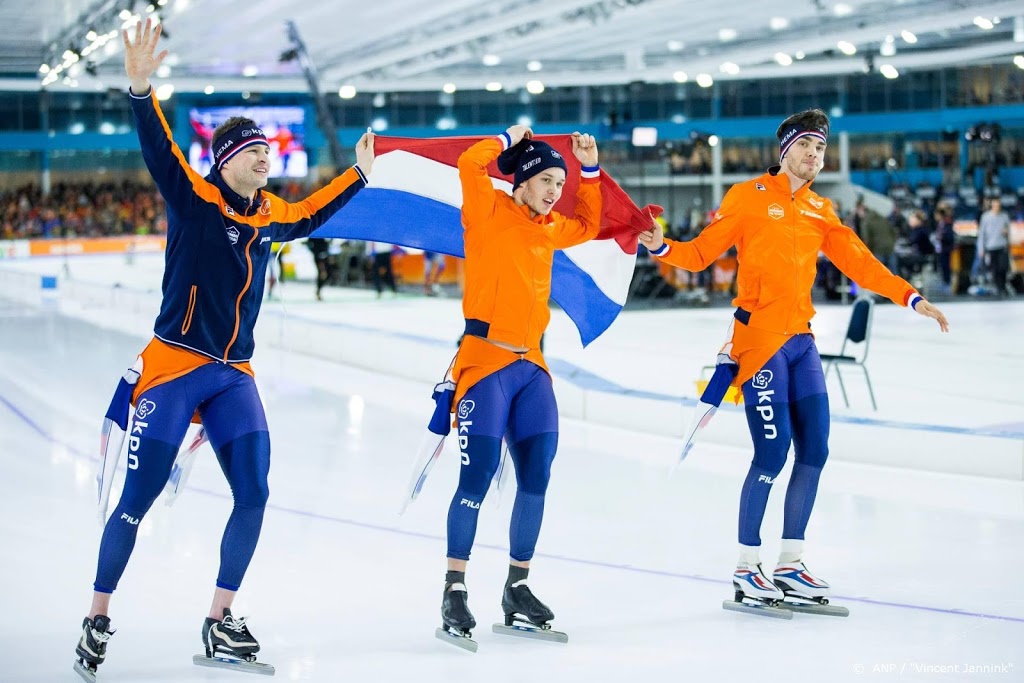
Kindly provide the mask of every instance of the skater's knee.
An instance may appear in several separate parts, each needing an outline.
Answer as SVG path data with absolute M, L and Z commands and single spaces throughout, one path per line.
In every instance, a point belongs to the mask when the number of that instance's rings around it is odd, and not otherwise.
M 269 470 L 270 450 L 269 434 L 264 431 L 256 431 L 239 437 L 222 447 L 219 452 L 222 467 L 228 480 L 236 507 L 264 508 L 269 497 L 268 474 Z
M 233 487 L 233 499 L 236 507 L 257 508 L 265 508 L 269 497 L 269 486 L 265 477 L 260 481 L 255 481 L 239 486 Z
M 157 495 L 134 495 L 130 494 L 126 491 L 123 495 L 118 505 L 115 509 L 108 522 L 122 522 L 133 526 L 137 526 L 156 500 Z
M 512 445 L 510 449 L 515 465 L 517 477 L 517 484 L 519 491 L 542 496 L 546 491 L 550 478 L 550 472 L 557 446 L 558 432 L 549 432 L 533 435 Z
M 795 449 L 795 460 L 797 464 L 820 469 L 826 462 L 829 454 L 827 440 L 803 446 L 798 445 Z
M 781 473 L 787 459 L 788 445 L 786 449 L 779 448 L 767 447 L 755 445 L 755 452 L 752 462 L 752 466 L 774 477 Z
M 459 480 L 459 490 L 472 497 L 477 497 L 482 500 L 499 465 L 501 442 L 499 438 L 484 436 L 471 436 L 460 438 L 460 446 L 462 463 Z
M 469 490 L 460 485 L 457 489 L 453 498 L 451 507 L 453 511 L 463 509 L 471 511 L 478 511 L 488 491 L 485 487 L 483 491 L 475 491 Z

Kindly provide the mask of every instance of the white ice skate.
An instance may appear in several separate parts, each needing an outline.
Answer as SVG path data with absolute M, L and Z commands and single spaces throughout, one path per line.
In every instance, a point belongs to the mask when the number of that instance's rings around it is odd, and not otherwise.
M 723 601 L 723 608 L 727 610 L 745 612 L 785 619 L 792 619 L 792 610 L 783 609 L 780 605 L 785 596 L 782 590 L 772 582 L 763 571 L 761 564 L 752 564 L 741 562 L 737 567 L 733 575 L 734 599 Z
M 773 576 L 774 583 L 785 593 L 785 599 L 780 606 L 793 611 L 834 616 L 849 616 L 849 610 L 844 607 L 829 605 L 829 598 L 831 593 L 829 584 L 811 573 L 801 560 L 787 562 L 782 562 L 775 569 Z

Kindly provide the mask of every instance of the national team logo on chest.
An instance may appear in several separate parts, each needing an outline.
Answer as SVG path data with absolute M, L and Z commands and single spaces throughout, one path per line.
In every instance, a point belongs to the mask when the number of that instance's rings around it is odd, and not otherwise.
M 237 244 L 240 234 L 238 228 L 234 226 L 228 226 L 226 229 L 226 233 L 229 241 L 233 245 Z
M 778 220 L 785 216 L 785 212 L 782 206 L 776 203 L 773 203 L 768 206 L 767 212 L 769 217 L 773 219 Z

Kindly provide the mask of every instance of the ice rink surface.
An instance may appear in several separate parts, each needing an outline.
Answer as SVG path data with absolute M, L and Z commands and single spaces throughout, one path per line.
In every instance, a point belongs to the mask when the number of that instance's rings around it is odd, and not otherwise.
M 259 547 L 236 603 L 282 680 L 325 681 L 914 681 L 1024 680 L 1024 485 L 1012 480 L 935 473 L 834 460 L 827 466 L 808 534 L 806 563 L 834 586 L 834 603 L 850 607 L 850 618 L 797 615 L 789 622 L 723 611 L 735 562 L 737 501 L 750 450 L 704 442 L 671 478 L 680 440 L 648 433 L 650 416 L 630 403 L 635 430 L 565 419 L 530 585 L 556 612 L 555 627 L 570 634 L 567 646 L 492 635 L 507 565 L 507 526 L 514 489 L 486 500 L 467 578 L 480 652 L 472 655 L 435 639 L 444 573 L 445 517 L 458 473 L 458 452 L 451 442 L 420 497 L 402 517 L 397 514 L 411 464 L 432 408 L 429 384 L 333 363 L 261 343 L 271 328 L 300 317 L 371 338 L 368 329 L 408 335 L 408 353 L 432 365 L 452 353 L 461 322 L 458 303 L 335 289 L 317 306 L 309 286 L 292 283 L 282 290 L 287 306 L 265 305 L 254 363 L 272 434 L 271 496 Z M 102 307 L 28 306 L 0 294 L 0 525 L 4 655 L 0 681 L 73 681 L 74 645 L 89 604 L 100 532 L 94 505 L 99 425 L 119 375 L 146 343 L 150 327 L 118 324 L 118 315 Z M 247 675 L 192 666 L 217 571 L 220 536 L 231 506 L 230 492 L 207 445 L 201 453 L 187 488 L 172 508 L 159 499 L 141 525 L 137 548 L 112 602 L 113 636 L 100 681 L 240 681 Z M 877 307 L 871 366 L 880 410 L 863 412 L 863 395 L 847 410 L 833 393 L 837 419 L 893 420 L 974 430 L 1023 431 L 1024 303 L 964 302 L 944 306 L 954 331 L 945 337 L 896 306 Z M 563 316 L 554 316 L 546 355 L 619 386 L 692 397 L 695 372 L 712 356 L 728 320 L 729 309 L 626 312 L 607 335 L 583 351 Z M 71 263 L 73 278 L 159 290 L 159 268 L 87 259 Z M 788 468 L 776 486 L 762 532 L 765 564 L 775 561 Z M 816 322 L 822 347 L 840 338 L 849 309 L 826 310 Z M 894 431 L 875 445 L 881 454 L 914 447 L 914 431 Z M 985 458 L 984 439 L 961 457 Z

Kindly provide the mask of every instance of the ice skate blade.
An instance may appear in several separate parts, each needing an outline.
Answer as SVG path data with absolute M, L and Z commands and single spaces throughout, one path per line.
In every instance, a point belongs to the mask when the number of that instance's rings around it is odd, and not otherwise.
M 465 636 L 453 633 L 443 628 L 437 628 L 435 631 L 436 638 L 450 644 L 465 650 L 476 653 L 478 648 L 478 643 L 469 636 Z
M 74 665 L 74 671 L 80 675 L 82 679 L 83 679 L 89 683 L 96 683 L 96 672 L 83 665 L 81 661 L 76 661 Z
M 792 620 L 793 610 L 779 608 L 761 604 L 756 604 L 745 602 L 739 602 L 735 600 L 724 600 L 722 606 L 724 610 L 731 611 L 742 612 L 781 619 Z
M 272 665 L 253 661 L 252 662 L 221 656 L 209 657 L 205 655 L 194 655 L 193 662 L 195 665 L 214 668 L 222 668 L 240 672 L 260 674 L 271 676 L 275 675 L 275 669 Z
M 537 640 L 560 643 L 568 643 L 568 637 L 567 633 L 552 630 L 549 628 L 545 629 L 526 623 L 515 623 L 511 625 L 507 625 L 499 623 L 495 623 L 492 627 L 492 631 L 497 634 L 513 636 Z
M 848 608 L 829 604 L 822 604 L 814 602 L 792 601 L 788 599 L 778 604 L 780 608 L 795 612 L 820 615 L 825 616 L 848 617 L 850 613 Z

